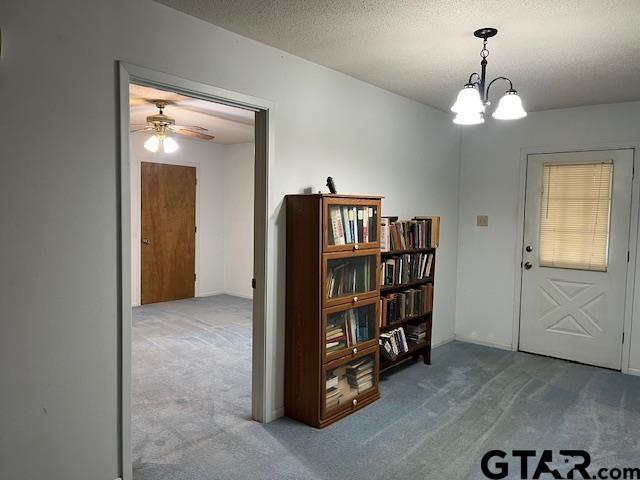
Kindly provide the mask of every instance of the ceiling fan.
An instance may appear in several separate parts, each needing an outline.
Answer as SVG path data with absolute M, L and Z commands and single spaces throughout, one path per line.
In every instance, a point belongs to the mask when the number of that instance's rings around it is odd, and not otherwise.
M 207 129 L 196 126 L 183 126 L 175 125 L 175 119 L 164 114 L 164 110 L 170 102 L 166 100 L 153 100 L 149 102 L 152 103 L 160 110 L 158 114 L 147 116 L 145 125 L 137 124 L 131 125 L 131 132 L 150 132 L 154 134 L 145 142 L 144 146 L 147 150 L 155 153 L 162 145 L 164 153 L 174 153 L 179 147 L 178 143 L 169 135 L 174 134 L 181 135 L 206 141 L 211 141 L 216 137 L 203 133 Z

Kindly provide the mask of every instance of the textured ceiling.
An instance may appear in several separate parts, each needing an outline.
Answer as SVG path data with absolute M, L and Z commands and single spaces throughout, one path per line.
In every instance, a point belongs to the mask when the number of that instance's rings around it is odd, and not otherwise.
M 511 77 L 529 111 L 593 104 L 640 100 L 640 0 L 402 0 L 326 0 L 322 1 L 264 0 L 155 0 L 164 4 L 222 27 L 442 110 L 448 110 L 456 94 L 471 73 L 479 68 L 481 42 L 471 34 L 477 28 L 491 26 L 499 29 L 499 35 L 489 41 L 490 54 L 488 72 L 490 78 L 501 75 Z
M 212 143 L 229 144 L 254 142 L 254 112 L 234 107 L 203 100 L 188 97 L 175 93 L 138 85 L 130 84 L 130 124 L 135 125 L 146 125 L 146 116 L 159 113 L 152 101 L 156 100 L 166 100 L 170 102 L 163 113 L 175 119 L 177 125 L 198 127 L 206 129 L 202 133 L 214 136 Z M 181 136 L 181 140 L 194 141 L 203 141 Z M 132 134 L 134 135 L 150 135 L 145 131 Z

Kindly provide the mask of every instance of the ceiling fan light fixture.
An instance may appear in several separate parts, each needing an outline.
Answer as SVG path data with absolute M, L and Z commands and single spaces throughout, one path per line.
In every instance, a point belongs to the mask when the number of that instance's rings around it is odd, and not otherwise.
M 147 139 L 144 144 L 144 148 L 149 151 L 155 154 L 158 150 L 160 145 L 160 139 L 158 135 L 154 134 Z
M 451 111 L 458 114 L 470 115 L 479 113 L 484 111 L 485 107 L 482 102 L 480 94 L 477 88 L 472 84 L 468 83 L 464 87 L 458 94 L 456 101 L 451 108 Z
M 516 90 L 511 89 L 506 92 L 504 96 L 500 100 L 498 106 L 492 115 L 494 119 L 505 120 L 510 120 L 524 118 L 528 113 L 523 109 L 522 101 Z
M 172 138 L 168 136 L 166 136 L 163 141 L 163 148 L 165 153 L 170 154 L 178 150 L 179 148 L 179 144 Z

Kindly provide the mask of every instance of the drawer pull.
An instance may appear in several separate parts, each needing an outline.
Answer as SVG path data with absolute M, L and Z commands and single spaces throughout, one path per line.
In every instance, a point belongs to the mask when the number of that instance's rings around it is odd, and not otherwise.
M 354 398 L 352 401 L 352 403 L 354 407 L 357 406 L 357 399 Z
M 357 354 L 358 350 L 355 346 L 352 351 L 354 355 Z
M 353 298 L 353 303 L 357 303 L 358 302 L 358 298 L 359 297 L 355 296 Z
M 354 251 L 357 251 L 359 249 L 359 245 L 357 244 L 355 244 L 353 248 Z

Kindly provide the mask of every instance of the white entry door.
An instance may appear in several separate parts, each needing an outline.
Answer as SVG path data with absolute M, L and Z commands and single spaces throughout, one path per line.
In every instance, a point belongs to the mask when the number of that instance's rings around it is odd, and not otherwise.
M 519 350 L 540 354 L 620 370 L 622 350 L 633 168 L 633 149 L 528 155 L 523 258 Z

